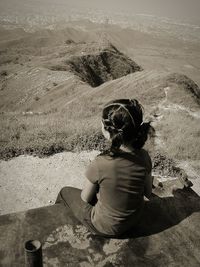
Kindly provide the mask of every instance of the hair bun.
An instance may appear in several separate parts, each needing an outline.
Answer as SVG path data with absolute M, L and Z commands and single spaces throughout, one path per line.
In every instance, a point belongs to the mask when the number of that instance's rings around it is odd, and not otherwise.
M 144 122 L 139 126 L 138 131 L 136 135 L 136 138 L 133 140 L 132 145 L 133 147 L 138 149 L 142 147 L 145 143 L 148 137 L 148 134 L 151 127 L 150 122 Z

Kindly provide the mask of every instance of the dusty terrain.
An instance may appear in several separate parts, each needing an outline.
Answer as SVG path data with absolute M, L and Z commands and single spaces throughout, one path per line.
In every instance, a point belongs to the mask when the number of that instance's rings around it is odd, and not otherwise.
M 111 99 L 124 97 L 131 98 L 138 98 L 144 106 L 145 112 L 145 120 L 151 120 L 156 132 L 147 145 L 155 163 L 157 154 L 164 156 L 167 160 L 159 160 L 159 164 L 155 168 L 158 175 L 165 176 L 169 179 L 176 175 L 181 177 L 188 174 L 194 185 L 193 189 L 199 194 L 200 146 L 200 111 L 199 107 L 200 91 L 200 59 L 199 28 L 194 28 L 192 32 L 186 27 L 176 25 L 172 28 L 160 27 L 167 24 L 159 24 L 158 28 L 153 20 L 154 29 L 133 27 L 130 23 L 121 27 L 117 24 L 93 22 L 86 20 L 64 22 L 60 28 L 26 29 L 23 23 L 13 27 L 13 22 L 8 23 L 4 20 L 0 29 L 0 144 L 0 204 L 1 214 L 51 204 L 54 200 L 60 188 L 65 185 L 71 185 L 81 188 L 83 183 L 84 168 L 97 152 L 83 152 L 90 150 L 100 150 L 106 146 L 102 137 L 100 129 L 100 116 L 103 105 Z M 40 158 L 24 155 L 28 154 L 43 156 L 55 155 L 51 157 Z M 77 153 L 69 152 L 54 154 L 62 151 L 72 151 Z M 173 166 L 179 166 L 179 170 L 174 171 Z
M 0 161 L 0 215 L 29 209 L 44 206 L 53 205 L 60 189 L 65 186 L 72 186 L 81 189 L 83 188 L 85 176 L 84 175 L 86 169 L 91 160 L 100 152 L 98 151 L 94 151 L 86 152 L 85 151 L 78 153 L 67 152 L 56 154 L 53 156 L 45 158 L 41 158 L 30 156 L 20 156 L 7 161 Z M 198 194 L 200 194 L 199 172 L 195 171 L 195 167 L 200 167 L 199 164 L 195 166 L 192 166 L 192 162 L 181 162 L 179 167 L 185 168 L 189 179 L 193 184 L 192 189 Z M 164 182 L 167 180 L 172 180 L 177 178 L 178 174 L 173 175 L 171 174 L 164 174 L 158 170 L 155 169 L 153 174 L 160 183 Z
M 21 210 L 43 206 L 51 205 L 54 203 L 58 193 L 63 186 L 72 186 L 82 189 L 84 182 L 84 178 L 85 168 L 93 158 L 97 155 L 98 151 L 91 151 L 90 153 L 86 152 L 77 153 L 68 152 L 57 154 L 51 157 L 43 159 L 37 157 L 27 156 L 20 156 L 9 161 L 0 161 L 0 182 L 1 180 L 0 189 L 1 193 L 0 204 L 0 214 L 15 212 Z

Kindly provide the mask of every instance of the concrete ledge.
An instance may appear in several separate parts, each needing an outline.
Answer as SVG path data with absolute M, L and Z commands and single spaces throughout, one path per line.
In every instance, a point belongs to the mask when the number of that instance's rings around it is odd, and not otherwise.
M 70 211 L 60 204 L 52 206 L 29 210 L 24 212 L 0 216 L 0 266 L 7 267 L 11 267 L 24 266 L 24 241 L 31 239 L 37 239 L 41 241 L 43 245 L 43 258 L 44 266 L 52 267 L 59 266 L 79 266 L 83 267 L 88 266 L 125 266 L 188 266 L 192 267 L 200 266 L 200 233 L 199 229 L 200 217 L 200 197 L 190 188 L 181 188 L 179 181 L 170 181 L 163 184 L 163 188 L 157 187 L 154 191 L 155 194 L 150 201 L 146 202 L 145 210 L 141 224 L 121 239 L 107 239 L 94 236 L 82 225 L 74 218 Z M 175 185 L 179 184 L 179 188 L 173 190 L 173 194 L 169 195 Z

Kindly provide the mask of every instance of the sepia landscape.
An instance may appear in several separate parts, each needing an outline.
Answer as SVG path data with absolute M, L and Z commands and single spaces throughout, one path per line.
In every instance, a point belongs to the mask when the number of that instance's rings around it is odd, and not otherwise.
M 56 195 L 63 185 L 71 185 L 81 188 L 83 184 L 85 166 L 107 145 L 101 133 L 101 112 L 105 103 L 114 98 L 137 98 L 144 107 L 146 121 L 151 121 L 154 129 L 148 142 L 147 147 L 153 159 L 154 175 L 161 179 L 180 177 L 184 183 L 192 183 L 194 192 L 200 193 L 199 173 L 200 169 L 200 121 L 200 29 L 199 22 L 178 22 L 174 19 L 145 14 L 135 14 L 113 11 L 102 11 L 83 6 L 69 6 L 61 0 L 57 6 L 53 1 L 37 1 L 33 3 L 20 0 L 18 7 L 12 8 L 12 1 L 1 1 L 0 22 L 0 168 L 0 213 L 4 214 L 47 205 L 54 203 Z
M 197 267 L 200 263 L 200 236 L 199 232 L 200 190 L 200 21 L 199 17 L 200 5 L 199 0 L 126 0 L 122 1 L 116 0 L 0 0 L 0 267 L 66 267 L 129 267 L 186 266 Z M 70 186 L 81 189 L 86 185 L 85 174 L 86 168 L 95 157 L 110 146 L 102 134 L 101 120 L 102 110 L 107 101 L 120 98 L 137 99 L 142 104 L 144 113 L 144 122 L 152 122 L 148 140 L 145 145 L 152 159 L 154 180 L 145 174 L 145 179 L 150 179 L 153 190 L 147 198 L 142 195 L 141 201 L 145 200 L 144 209 L 139 222 L 131 226 L 128 232 L 118 238 L 97 236 L 88 230 L 63 203 L 55 203 L 56 197 L 63 186 Z M 144 177 L 138 176 L 137 182 L 142 180 L 144 190 Z M 125 198 L 126 213 L 130 206 Z M 37 254 L 41 264 L 34 262 Z M 73 193 L 73 201 L 80 204 Z M 131 191 L 124 187 L 121 192 Z M 116 220 L 122 217 L 116 216 Z

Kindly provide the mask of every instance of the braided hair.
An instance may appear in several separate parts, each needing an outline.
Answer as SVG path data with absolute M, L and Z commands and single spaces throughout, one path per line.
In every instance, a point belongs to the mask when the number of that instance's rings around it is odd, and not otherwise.
M 115 154 L 118 152 L 121 145 L 131 145 L 134 149 L 139 149 L 143 147 L 147 139 L 150 126 L 150 122 L 146 123 L 143 122 L 143 108 L 141 104 L 135 99 L 119 99 L 108 102 L 104 107 L 102 115 L 102 120 L 104 127 L 109 133 L 112 141 L 110 150 L 111 154 Z

